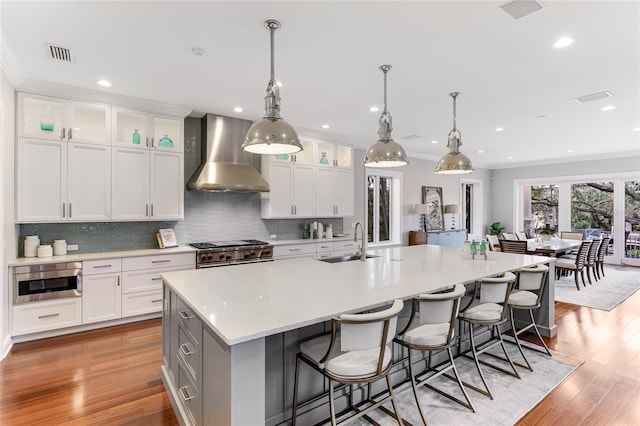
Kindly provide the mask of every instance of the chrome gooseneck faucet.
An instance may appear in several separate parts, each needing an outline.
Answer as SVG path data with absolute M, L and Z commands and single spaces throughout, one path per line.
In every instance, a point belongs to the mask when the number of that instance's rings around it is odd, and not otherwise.
M 358 226 L 360 227 L 362 236 L 361 243 L 356 254 L 356 256 L 360 257 L 361 262 L 366 260 L 366 251 L 365 240 L 364 229 L 363 225 L 359 222 L 356 222 L 355 226 L 354 227 L 354 241 L 358 242 L 357 241 L 357 232 Z

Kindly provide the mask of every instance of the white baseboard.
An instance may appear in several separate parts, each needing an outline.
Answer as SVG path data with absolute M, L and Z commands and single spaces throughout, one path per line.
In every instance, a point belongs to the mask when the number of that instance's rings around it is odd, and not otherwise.
M 8 354 L 13 346 L 13 342 L 10 335 L 6 334 L 2 341 L 0 361 L 4 359 Z

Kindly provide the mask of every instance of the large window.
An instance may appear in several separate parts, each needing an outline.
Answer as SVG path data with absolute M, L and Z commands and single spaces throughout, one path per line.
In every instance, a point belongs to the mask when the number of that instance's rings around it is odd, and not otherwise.
M 368 173 L 367 178 L 367 226 L 368 242 L 374 244 L 379 243 L 380 245 L 389 244 L 395 244 L 399 243 L 400 219 L 400 203 L 401 173 L 385 171 L 377 171 Z
M 572 230 L 579 230 L 585 232 L 585 238 L 599 238 L 605 235 L 611 237 L 611 232 L 613 227 L 614 217 L 613 203 L 614 187 L 613 182 L 593 182 L 591 183 L 576 183 L 571 185 L 571 226 Z
M 530 203 L 531 215 L 524 217 L 525 222 L 523 230 L 529 231 L 529 235 L 535 234 L 536 230 L 540 230 L 548 226 L 558 231 L 559 206 L 558 199 L 558 185 L 532 185 L 530 188 Z

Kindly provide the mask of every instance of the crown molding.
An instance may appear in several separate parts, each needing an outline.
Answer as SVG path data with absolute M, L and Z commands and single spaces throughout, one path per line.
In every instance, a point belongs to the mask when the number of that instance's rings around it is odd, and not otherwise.
M 14 88 L 19 87 L 24 81 L 24 76 L 22 70 L 13 50 L 6 40 L 4 33 L 0 32 L 0 58 L 1 68 L 10 81 Z

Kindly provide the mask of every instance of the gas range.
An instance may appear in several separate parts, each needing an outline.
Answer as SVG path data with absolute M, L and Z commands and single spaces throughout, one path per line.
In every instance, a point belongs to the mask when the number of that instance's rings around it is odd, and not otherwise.
M 266 242 L 249 239 L 247 240 L 239 240 L 214 242 L 194 243 L 188 244 L 197 249 L 197 256 L 196 269 L 204 268 L 249 263 L 272 261 L 273 246 Z

